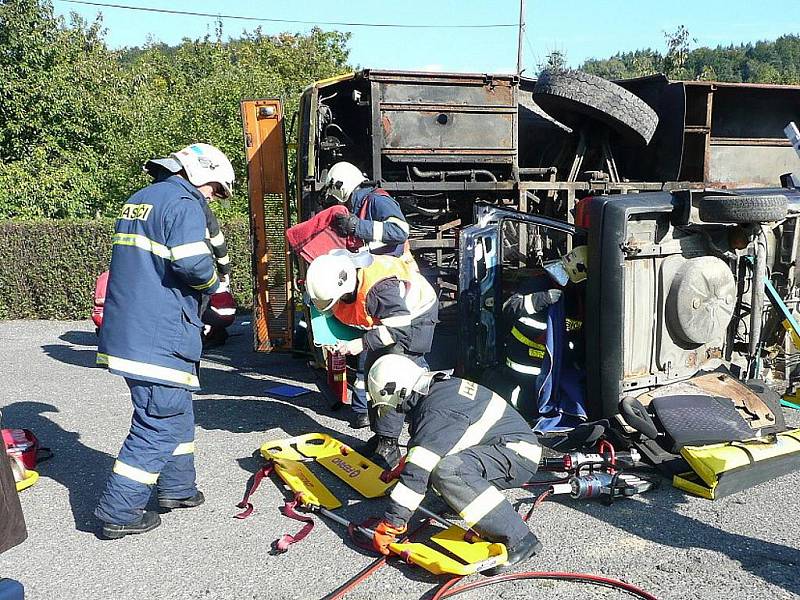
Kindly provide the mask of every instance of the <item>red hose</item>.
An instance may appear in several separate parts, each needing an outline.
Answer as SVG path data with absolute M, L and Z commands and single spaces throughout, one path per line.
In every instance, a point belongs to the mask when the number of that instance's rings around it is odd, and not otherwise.
M 543 579 L 579 582 L 609 587 L 623 591 L 646 600 L 658 600 L 655 596 L 631 584 L 611 578 L 590 574 L 562 572 L 519 572 L 499 575 L 485 578 L 457 587 L 453 585 L 462 578 L 454 578 L 444 583 L 437 591 L 431 600 L 443 600 L 468 591 L 495 584 L 518 580 Z
M 531 516 L 534 510 L 544 502 L 552 493 L 552 489 L 550 488 L 540 494 L 535 500 L 533 504 L 526 515 L 523 517 L 523 521 L 527 523 Z
M 353 577 L 324 597 L 322 600 L 339 600 L 359 585 L 376 571 L 387 563 L 387 556 L 380 556 Z M 427 519 L 422 522 L 404 538 L 401 542 L 411 541 L 417 533 L 425 527 L 430 524 L 431 519 Z
M 608 451 L 610 455 L 610 461 L 611 467 L 609 470 L 612 475 L 615 471 L 616 461 L 615 448 L 611 443 L 606 440 L 599 440 L 597 450 L 602 457 L 604 449 Z

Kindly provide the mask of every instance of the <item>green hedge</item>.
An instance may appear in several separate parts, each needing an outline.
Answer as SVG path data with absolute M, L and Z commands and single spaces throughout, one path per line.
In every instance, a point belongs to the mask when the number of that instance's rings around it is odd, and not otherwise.
M 99 274 L 108 268 L 111 252 L 112 219 L 45 221 L 0 221 L 0 319 L 84 319 L 90 317 L 95 280 Z M 236 218 L 220 224 L 227 238 L 233 267 L 231 286 L 241 309 L 250 309 L 252 304 L 251 262 L 248 221 L 243 218 Z

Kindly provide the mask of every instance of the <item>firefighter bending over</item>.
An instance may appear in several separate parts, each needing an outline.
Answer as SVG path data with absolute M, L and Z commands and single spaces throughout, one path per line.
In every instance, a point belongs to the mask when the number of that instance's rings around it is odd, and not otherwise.
M 340 162 L 333 165 L 327 175 L 325 183 L 327 194 L 340 204 L 347 206 L 351 213 L 336 216 L 332 224 L 335 231 L 342 236 L 351 235 L 363 241 L 373 254 L 387 254 L 393 256 L 407 255 L 412 260 L 408 248 L 409 227 L 397 201 L 381 188 L 368 184 L 368 180 L 356 166 L 347 162 Z
M 339 342 L 337 348 L 342 354 L 357 355 L 366 350 L 365 374 L 378 357 L 390 353 L 403 354 L 414 364 L 427 368 L 424 355 L 430 351 L 438 315 L 438 299 L 434 290 L 424 277 L 404 259 L 388 256 L 374 256 L 368 266 L 356 267 L 347 255 L 329 254 L 318 257 L 310 263 L 306 276 L 306 289 L 316 308 L 322 312 L 330 311 L 341 323 L 365 330 L 364 336 L 348 342 Z M 399 462 L 399 451 L 397 442 L 403 427 L 403 415 L 396 413 L 389 414 L 379 420 L 371 410 L 369 421 L 375 435 L 361 452 L 385 468 L 391 468 Z M 367 412 L 366 397 L 363 406 L 353 406 L 355 411 Z M 352 403 L 357 404 L 362 398 L 354 394 Z
M 433 487 L 454 511 L 485 540 L 506 544 L 509 562 L 492 569 L 487 573 L 500 573 L 538 553 L 543 546 L 499 490 L 519 487 L 531 480 L 537 470 L 542 451 L 536 437 L 524 419 L 502 398 L 487 388 L 467 380 L 452 377 L 442 372 L 429 372 L 404 356 L 388 355 L 378 359 L 369 372 L 367 385 L 371 403 L 379 415 L 403 413 L 409 421 L 410 441 L 405 465 L 390 495 L 390 504 L 375 531 L 373 547 L 387 555 L 389 545 L 405 532 L 408 520 L 426 496 L 429 487 Z

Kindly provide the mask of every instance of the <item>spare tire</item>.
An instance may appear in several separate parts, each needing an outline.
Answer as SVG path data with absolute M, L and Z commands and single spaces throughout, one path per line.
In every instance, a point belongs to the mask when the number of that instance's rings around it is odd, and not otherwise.
M 562 71 L 545 71 L 541 73 L 535 85 L 533 95 L 536 102 L 555 118 L 569 121 L 569 114 L 584 115 L 602 122 L 608 125 L 628 139 L 648 144 L 652 138 L 658 123 L 658 116 L 650 106 L 631 92 L 608 80 L 578 70 L 564 70 Z
M 700 219 L 705 222 L 722 223 L 750 223 L 780 221 L 787 216 L 787 200 L 785 196 L 779 195 L 743 195 L 741 196 L 706 196 L 700 199 L 698 205 Z
M 736 281 L 728 265 L 719 258 L 711 256 L 703 256 L 686 260 L 676 273 L 670 285 L 665 306 L 667 323 L 670 327 L 672 333 L 682 341 L 694 345 L 701 345 L 722 339 L 733 316 L 737 295 Z

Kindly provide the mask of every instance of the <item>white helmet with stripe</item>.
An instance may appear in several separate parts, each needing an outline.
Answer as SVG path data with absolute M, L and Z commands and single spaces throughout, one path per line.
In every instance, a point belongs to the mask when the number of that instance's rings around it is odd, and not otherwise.
M 316 308 L 322 312 L 330 310 L 337 301 L 344 295 L 355 291 L 357 283 L 356 279 L 356 267 L 352 260 L 347 256 L 339 254 L 328 254 L 316 257 L 310 264 L 306 272 L 305 287 Z
M 352 163 L 342 161 L 335 164 L 331 167 L 327 174 L 324 184 L 327 194 L 334 197 L 338 203 L 343 204 L 349 200 L 352 193 L 357 187 L 367 180 L 363 173 Z
M 181 164 L 187 175 L 187 179 L 195 186 L 199 186 L 211 183 L 220 184 L 223 198 L 230 198 L 234 181 L 234 172 L 232 164 L 223 152 L 214 146 L 202 143 L 195 143 L 171 155 Z
M 219 194 L 221 198 L 230 198 L 235 177 L 232 164 L 224 153 L 214 146 L 203 143 L 194 143 L 164 158 L 148 160 L 142 168 L 156 178 L 159 168 L 163 168 L 172 173 L 177 173 L 183 170 L 189 182 L 198 187 L 208 184 L 216 183 L 219 187 Z
M 426 371 L 407 357 L 399 354 L 387 354 L 377 359 L 370 369 L 367 378 L 367 387 L 371 403 L 378 413 L 379 418 L 393 411 L 414 392 L 415 386 Z

